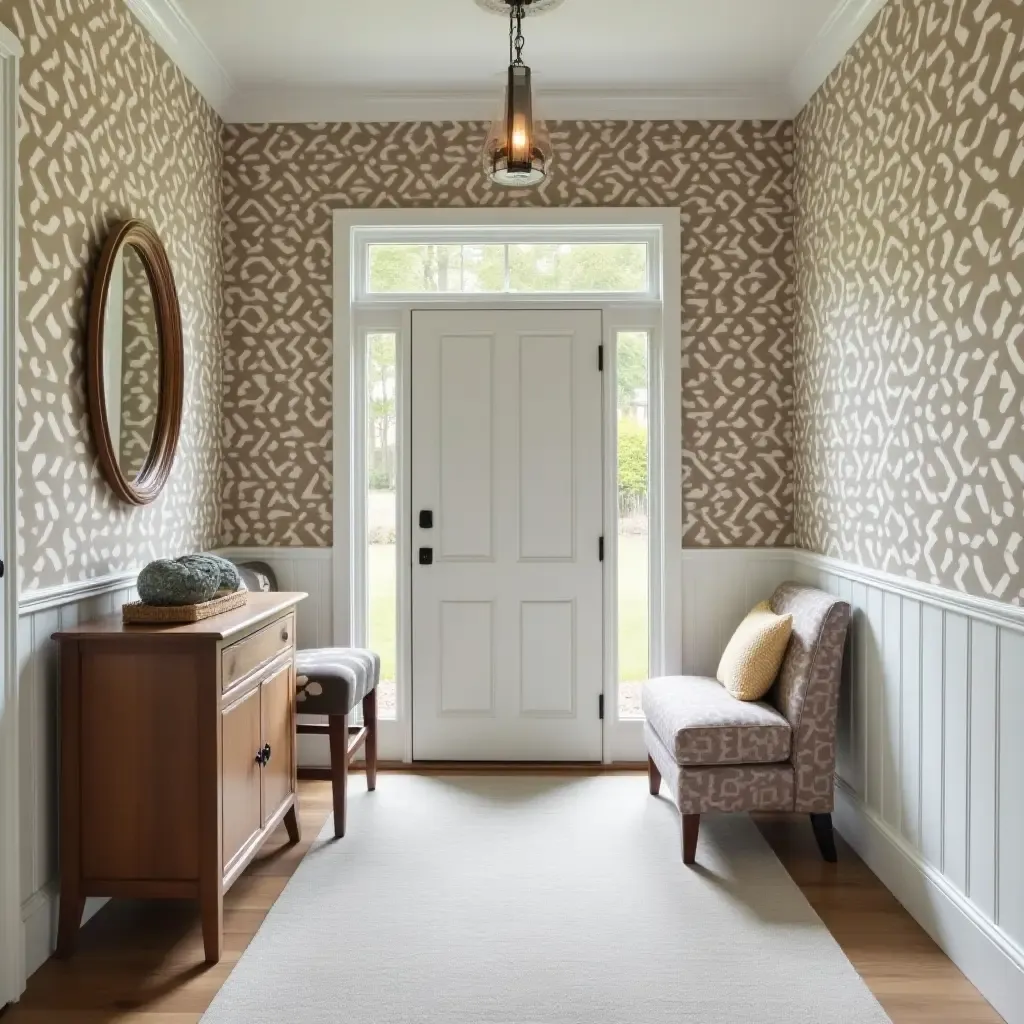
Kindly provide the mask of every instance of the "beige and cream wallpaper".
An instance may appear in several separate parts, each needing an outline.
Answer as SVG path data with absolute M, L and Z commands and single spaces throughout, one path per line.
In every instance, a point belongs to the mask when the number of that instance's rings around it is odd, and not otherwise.
M 21 39 L 20 210 L 19 486 L 20 588 L 24 591 L 137 567 L 153 557 L 213 546 L 219 536 L 222 253 L 221 242 L 222 123 L 119 0 L 0 0 L 0 20 Z M 133 510 L 118 503 L 100 475 L 89 428 L 83 378 L 84 330 L 92 268 L 109 225 L 128 217 L 147 219 L 157 228 L 168 250 L 181 302 L 186 354 L 185 415 L 178 457 L 166 490 L 153 506 Z
M 786 545 L 792 542 L 792 472 L 791 468 L 793 261 L 792 125 L 788 123 L 558 122 L 551 125 L 557 156 L 556 172 L 540 189 L 524 196 L 491 186 L 483 174 L 479 156 L 488 126 L 479 123 L 336 124 L 226 126 L 225 133 L 225 314 L 223 542 L 229 545 L 331 545 L 331 475 L 332 209 L 354 207 L 490 206 L 529 203 L 551 206 L 680 206 L 682 221 L 684 543 L 688 546 Z
M 1021 0 L 892 0 L 796 121 L 796 255 L 795 407 L 796 535 L 801 547 L 979 596 L 1024 604 L 1024 23 Z

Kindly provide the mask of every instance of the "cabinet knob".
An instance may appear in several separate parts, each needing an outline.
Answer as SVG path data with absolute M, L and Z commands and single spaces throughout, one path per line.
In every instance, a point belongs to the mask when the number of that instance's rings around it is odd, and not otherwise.
M 289 639 L 289 632 L 287 628 L 283 628 L 281 632 L 281 637 L 282 641 L 287 642 Z
M 265 744 L 261 752 L 263 757 L 262 763 L 264 767 L 268 764 L 271 758 L 271 747 L 269 743 Z
M 264 752 L 261 748 L 255 756 L 255 763 L 262 767 L 264 764 Z

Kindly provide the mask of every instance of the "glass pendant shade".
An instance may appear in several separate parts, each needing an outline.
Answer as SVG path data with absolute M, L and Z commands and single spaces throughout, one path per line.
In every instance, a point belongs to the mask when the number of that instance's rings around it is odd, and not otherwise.
M 519 188 L 535 186 L 544 180 L 549 170 L 552 154 L 550 137 L 544 122 L 534 116 L 530 68 L 522 64 L 513 64 L 509 68 L 503 107 L 499 116 L 492 124 L 484 149 L 485 169 L 491 180 L 497 184 L 508 187 Z

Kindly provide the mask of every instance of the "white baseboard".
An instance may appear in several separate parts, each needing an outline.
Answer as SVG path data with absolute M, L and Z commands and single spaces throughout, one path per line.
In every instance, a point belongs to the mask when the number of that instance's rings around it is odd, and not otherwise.
M 980 990 L 1009 1024 L 1024 1024 L 1024 952 L 1015 946 L 1004 933 L 979 913 L 942 875 L 929 865 L 841 782 L 836 789 L 835 823 L 838 830 L 884 884 L 949 957 Z
M 27 977 L 31 976 L 52 954 L 56 947 L 58 913 L 59 907 L 59 893 L 55 885 L 48 885 L 34 894 L 22 904 L 23 942 Z M 88 898 L 86 902 L 82 920 L 82 926 L 95 915 L 108 901 L 104 898 Z

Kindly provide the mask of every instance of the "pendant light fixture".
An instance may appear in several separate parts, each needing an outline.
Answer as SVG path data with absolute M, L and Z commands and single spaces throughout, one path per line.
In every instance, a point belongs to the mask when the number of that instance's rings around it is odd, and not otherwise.
M 479 4 L 492 11 L 504 8 L 509 18 L 509 65 L 503 105 L 499 115 L 492 124 L 484 148 L 484 162 L 487 175 L 497 185 L 514 188 L 527 188 L 539 185 L 549 173 L 552 156 L 550 137 L 544 122 L 535 116 L 530 68 L 525 63 L 522 55 L 525 42 L 522 23 L 528 13 L 536 13 L 557 6 L 560 0 L 477 0 Z

